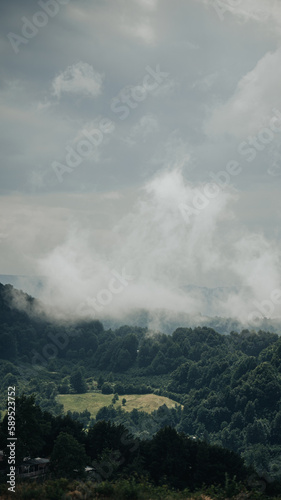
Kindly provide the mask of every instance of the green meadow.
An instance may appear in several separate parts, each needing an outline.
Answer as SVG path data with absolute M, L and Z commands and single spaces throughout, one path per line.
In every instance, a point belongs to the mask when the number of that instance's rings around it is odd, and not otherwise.
M 81 412 L 86 409 L 91 412 L 92 417 L 95 417 L 97 413 L 102 407 L 111 405 L 112 403 L 113 394 L 109 395 L 93 392 L 82 394 L 74 394 L 58 395 L 56 399 L 59 403 L 63 405 L 65 414 L 69 410 L 72 412 Z M 132 394 L 126 395 L 119 396 L 119 400 L 113 405 L 116 409 L 122 405 L 122 399 L 126 398 L 126 405 L 123 407 L 125 411 L 131 411 L 135 408 L 140 411 L 144 411 L 148 413 L 158 409 L 161 405 L 165 404 L 169 408 L 174 407 L 177 403 L 171 399 L 153 394 L 146 394 L 142 395 L 136 394 Z

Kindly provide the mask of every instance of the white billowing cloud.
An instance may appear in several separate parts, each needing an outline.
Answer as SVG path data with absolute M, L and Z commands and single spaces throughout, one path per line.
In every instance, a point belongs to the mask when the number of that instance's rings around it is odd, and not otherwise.
M 262 129 L 262 127 L 268 127 L 271 119 L 274 115 L 273 108 L 278 108 L 281 113 L 280 98 L 281 64 L 281 47 L 276 51 L 267 53 L 257 64 L 254 69 L 245 75 L 238 83 L 235 93 L 229 100 L 212 111 L 211 115 L 205 125 L 205 131 L 211 136 L 225 133 L 233 135 L 237 137 L 245 137 L 250 134 L 254 134 Z
M 95 97 L 101 93 L 103 77 L 100 73 L 96 72 L 92 66 L 87 63 L 81 61 L 69 67 L 55 78 L 52 83 L 53 95 L 60 99 L 62 93 L 66 93 L 88 95 Z
M 237 228 L 233 211 L 238 197 L 229 191 L 218 191 L 216 196 L 209 197 L 210 187 L 203 184 L 194 185 L 184 179 L 181 168 L 175 168 L 160 172 L 144 186 L 132 211 L 111 228 L 115 239 L 101 252 L 97 245 L 98 236 L 88 224 L 85 230 L 72 230 L 66 240 L 55 247 L 38 261 L 38 274 L 47 276 L 47 285 L 41 298 L 51 307 L 69 318 L 84 315 L 88 317 L 120 317 L 124 314 L 143 308 L 153 312 L 158 309 L 189 313 L 195 315 L 205 312 L 202 296 L 197 292 L 187 291 L 186 286 L 194 284 L 212 287 L 234 285 L 241 287 L 241 291 L 231 292 L 222 299 L 218 298 L 213 305 L 213 314 L 235 317 L 246 320 L 253 309 L 253 302 L 262 300 L 281 285 L 280 276 L 280 250 L 271 246 L 262 235 Z M 127 284 L 115 294 L 110 292 L 110 283 L 117 272 L 127 276 Z M 197 208 L 190 216 L 184 217 L 181 209 L 182 205 Z M 274 310 L 274 317 L 281 310 Z M 107 304 L 99 303 L 100 299 Z M 96 303 L 100 309 L 96 310 Z
M 269 243 L 262 234 L 256 233 L 245 233 L 234 243 L 235 259 L 229 262 L 229 266 L 234 273 L 240 278 L 246 288 L 239 293 L 230 293 L 222 305 L 222 314 L 228 314 L 231 310 L 233 315 L 251 323 L 255 318 L 270 317 L 280 317 L 281 313 L 281 308 L 280 299 L 278 304 L 272 302 L 272 296 L 277 291 L 281 292 L 280 256 L 280 250 L 275 243 Z M 265 303 L 270 305 L 263 310 L 262 308 Z
M 272 290 L 278 288 L 280 285 L 280 273 L 277 271 L 280 267 L 280 252 L 278 249 L 277 245 L 269 244 L 261 234 L 246 234 L 245 236 L 240 238 L 235 245 L 236 253 L 236 258 L 231 267 L 239 274 L 244 277 L 245 285 L 253 287 L 257 290 L 259 298 L 265 297 L 269 297 Z

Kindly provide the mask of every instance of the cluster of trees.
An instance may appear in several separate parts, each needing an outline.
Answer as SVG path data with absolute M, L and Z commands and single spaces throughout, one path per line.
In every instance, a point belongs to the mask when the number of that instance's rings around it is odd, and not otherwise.
M 123 425 L 129 430 L 132 435 L 141 439 L 151 439 L 155 433 L 164 427 L 168 426 L 172 428 L 178 429 L 181 421 L 183 410 L 180 404 L 175 407 L 170 409 L 164 404 L 155 410 L 149 413 L 135 409 L 129 412 L 125 412 L 119 407 L 115 408 L 112 404 L 108 407 L 102 407 L 97 413 L 96 417 L 91 419 L 92 424 L 101 420 L 113 422 L 117 425 L 121 423 Z
M 171 398 L 184 406 L 179 410 L 161 409 L 164 417 L 162 422 L 157 412 L 150 415 L 135 410 L 129 414 L 112 407 L 99 410 L 97 421 L 103 419 L 126 425 L 134 435 L 142 438 L 150 437 L 164 425 L 169 425 L 178 431 L 230 449 L 244 457 L 247 464 L 254 463 L 258 471 L 272 478 L 281 478 L 281 339 L 279 335 L 266 331 L 245 331 L 223 335 L 208 327 L 178 328 L 170 335 L 148 332 L 147 328 L 123 326 L 114 331 L 105 329 L 99 321 L 93 321 L 68 325 L 53 323 L 43 316 L 32 316 L 11 307 L 8 297 L 12 288 L 0 286 L 0 357 L 1 408 L 4 412 L 6 388 L 10 385 L 16 385 L 18 391 L 23 390 L 28 394 L 35 393 L 36 401 L 44 411 L 50 411 L 55 418 L 64 411 L 55 399 L 58 393 L 82 393 L 88 390 L 98 390 L 105 394 L 147 394 L 152 392 Z M 35 352 L 41 356 L 48 351 L 45 346 L 51 343 L 56 346 L 56 355 L 37 359 L 39 366 L 33 363 Z M 87 415 L 74 416 L 87 425 L 93 420 Z M 34 299 L 28 298 L 31 310 Z
M 253 472 L 246 468 L 241 457 L 234 453 L 218 446 L 213 446 L 201 441 L 188 438 L 184 433 L 179 433 L 170 427 L 165 427 L 156 433 L 151 439 L 141 440 L 133 437 L 123 425 L 104 421 L 99 421 L 89 428 L 88 432 L 84 432 L 82 424 L 72 419 L 69 415 L 55 417 L 48 412 L 44 412 L 35 404 L 34 397 L 22 395 L 16 398 L 17 418 L 17 447 L 16 460 L 19 465 L 25 456 L 50 456 L 52 473 L 56 477 L 64 477 L 69 478 L 85 476 L 85 466 L 92 465 L 92 480 L 99 482 L 106 479 L 115 479 L 119 477 L 125 477 L 134 473 L 140 476 L 145 476 L 156 485 L 167 484 L 171 487 L 179 489 L 189 488 L 192 490 L 203 485 L 224 484 L 226 473 L 230 479 L 234 477 L 239 481 L 243 481 Z M 0 434 L 1 442 L 7 442 L 7 414 L 0 426 Z M 8 451 L 4 449 L 5 454 L 3 468 L 7 463 Z

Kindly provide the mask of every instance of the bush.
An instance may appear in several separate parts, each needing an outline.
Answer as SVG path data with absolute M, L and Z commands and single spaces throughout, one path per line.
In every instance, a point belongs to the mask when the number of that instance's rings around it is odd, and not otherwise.
M 62 384 L 58 386 L 58 390 L 59 394 L 69 394 L 70 390 L 69 392 L 69 386 L 66 384 Z
M 138 484 L 133 480 L 131 481 L 127 480 L 123 480 L 118 483 L 118 487 L 116 493 L 116 498 L 122 500 L 136 500 L 140 498 L 140 494 L 141 486 Z
M 113 393 L 113 389 L 112 385 L 107 382 L 103 383 L 103 384 L 101 388 L 102 394 L 111 394 Z
M 112 496 L 114 493 L 114 488 L 112 484 L 110 482 L 106 481 L 99 484 L 95 487 L 95 491 L 99 494 L 101 495 Z
M 66 490 L 68 483 L 67 479 L 62 478 L 57 480 L 47 482 L 45 487 L 46 491 L 46 498 L 49 500 L 60 500 L 63 496 L 63 495 Z

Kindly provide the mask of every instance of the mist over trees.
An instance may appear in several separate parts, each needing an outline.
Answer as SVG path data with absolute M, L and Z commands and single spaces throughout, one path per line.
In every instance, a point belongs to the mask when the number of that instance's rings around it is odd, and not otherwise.
M 227 468 L 215 474 L 211 463 L 221 460 L 225 467 L 233 460 L 238 468 L 251 465 L 261 477 L 266 477 L 269 484 L 281 480 L 280 469 L 281 442 L 280 437 L 281 413 L 281 339 L 278 333 L 266 331 L 233 331 L 228 335 L 223 335 L 210 327 L 178 328 L 170 335 L 150 331 L 146 328 L 126 325 L 114 330 L 105 328 L 99 320 L 72 324 L 53 322 L 44 317 L 39 318 L 13 308 L 7 300 L 4 288 L 0 286 L 0 344 L 1 408 L 2 412 L 1 439 L 5 439 L 7 423 L 5 394 L 8 386 L 16 386 L 18 397 L 19 439 L 16 458 L 20 461 L 26 456 L 52 456 L 52 462 L 59 473 L 69 474 L 74 462 L 65 463 L 60 455 L 61 443 L 72 453 L 80 457 L 76 467 L 79 475 L 87 461 L 84 455 L 98 464 L 109 459 L 115 472 L 116 455 L 108 457 L 109 449 L 126 455 L 126 450 L 118 437 L 118 432 L 129 432 L 130 440 L 138 445 L 138 453 L 134 457 L 134 466 L 140 474 L 146 472 L 157 485 L 163 476 L 169 477 L 169 485 L 178 488 L 199 486 L 213 477 L 220 482 Z M 109 405 L 101 408 L 94 417 L 85 407 L 63 415 L 63 408 L 56 398 L 60 394 L 79 395 L 88 392 L 112 396 Z M 126 411 L 129 394 L 164 396 L 176 402 L 174 409 L 163 405 L 149 413 L 140 410 Z M 183 479 L 178 470 L 177 454 L 187 464 L 194 459 L 199 467 Z M 166 458 L 160 468 L 153 465 L 161 455 Z M 166 439 L 173 444 L 174 455 L 170 448 L 164 452 Z M 99 431 L 103 437 L 99 442 Z M 87 437 L 92 436 L 92 443 Z

